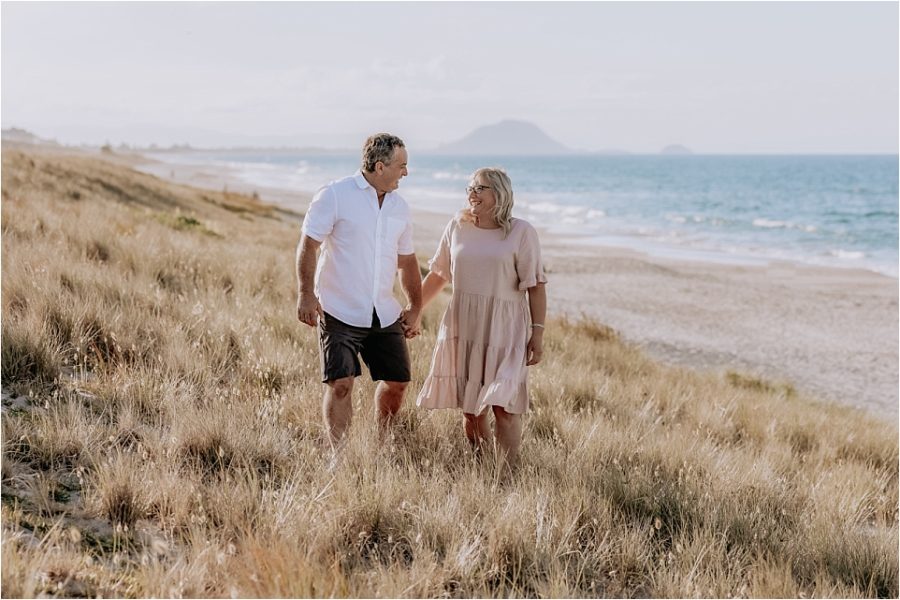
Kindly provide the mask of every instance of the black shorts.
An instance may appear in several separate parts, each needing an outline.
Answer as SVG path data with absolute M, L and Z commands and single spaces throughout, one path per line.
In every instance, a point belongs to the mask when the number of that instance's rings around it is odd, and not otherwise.
M 318 323 L 323 383 L 351 376 L 355 377 L 361 375 L 360 355 L 368 368 L 373 381 L 409 382 L 411 378 L 410 361 L 405 337 L 399 319 L 391 325 L 382 328 L 374 315 L 372 328 L 350 326 L 325 312 L 324 318 L 319 318 Z

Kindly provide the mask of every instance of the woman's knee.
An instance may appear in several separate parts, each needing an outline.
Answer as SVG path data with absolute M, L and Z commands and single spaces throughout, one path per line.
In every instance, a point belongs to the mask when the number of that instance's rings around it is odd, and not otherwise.
M 467 428 L 484 429 L 487 425 L 487 411 L 480 414 L 464 413 L 464 421 Z
M 521 419 L 522 415 L 508 412 L 500 407 L 494 407 L 495 426 L 498 433 L 503 432 L 518 432 L 521 428 Z
M 507 412 L 503 407 L 499 406 L 492 406 L 492 409 L 495 419 L 499 422 L 513 421 L 521 415 L 519 415 Z

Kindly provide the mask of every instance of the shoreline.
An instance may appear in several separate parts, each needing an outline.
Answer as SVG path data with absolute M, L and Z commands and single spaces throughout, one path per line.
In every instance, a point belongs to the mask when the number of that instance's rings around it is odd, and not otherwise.
M 590 317 L 615 329 L 622 337 L 662 363 L 717 372 L 729 370 L 793 385 L 801 393 L 863 410 L 875 416 L 897 421 L 898 405 L 898 279 L 869 270 L 773 260 L 758 264 L 660 256 L 632 247 L 610 246 L 549 232 L 537 223 L 548 277 L 548 311 L 551 316 Z M 313 193 L 255 186 L 241 181 L 229 167 L 164 163 L 150 159 L 135 168 L 177 183 L 258 194 L 264 200 L 302 213 Z M 450 215 L 419 209 L 411 202 L 415 223 L 414 243 L 419 255 L 428 258 Z
M 732 264 L 766 264 L 773 261 L 799 262 L 806 265 L 867 270 L 899 278 L 896 248 L 882 245 L 892 236 L 896 245 L 896 228 L 891 219 L 872 221 L 868 212 L 857 224 L 844 226 L 834 222 L 833 206 L 816 216 L 774 206 L 756 207 L 769 217 L 748 219 L 742 202 L 732 208 L 737 212 L 706 211 L 708 203 L 726 210 L 723 203 L 706 198 L 709 182 L 676 206 L 662 199 L 657 211 L 625 207 L 614 198 L 632 193 L 652 193 L 637 182 L 639 190 L 627 187 L 612 193 L 610 207 L 596 205 L 596 200 L 608 194 L 600 189 L 589 194 L 581 187 L 561 189 L 562 196 L 549 192 L 537 166 L 526 176 L 526 187 L 517 197 L 516 216 L 545 225 L 551 234 L 591 245 L 633 249 L 657 258 Z M 357 168 L 359 163 L 346 154 L 338 161 L 298 157 L 286 164 L 264 153 L 232 159 L 193 153 L 151 154 L 147 156 L 168 164 L 225 169 L 244 185 L 297 190 L 316 190 L 325 181 L 340 177 Z M 428 163 L 416 168 L 401 184 L 404 194 L 416 208 L 449 216 L 449 209 L 459 203 L 464 175 L 461 164 L 474 165 L 472 157 L 447 157 L 448 163 Z M 890 210 L 879 195 L 878 207 L 871 210 Z M 738 185 L 736 194 L 747 192 Z M 562 166 L 550 165 L 554 173 Z M 642 197 L 651 205 L 657 201 Z M 664 168 L 661 175 L 671 176 Z

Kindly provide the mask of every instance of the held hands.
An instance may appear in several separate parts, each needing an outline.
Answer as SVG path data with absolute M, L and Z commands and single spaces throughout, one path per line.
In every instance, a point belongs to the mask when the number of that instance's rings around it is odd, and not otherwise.
M 298 319 L 305 324 L 315 328 L 318 316 L 324 318 L 324 313 L 318 300 L 314 293 L 301 293 L 298 298 L 297 311 Z
M 527 363 L 526 361 L 526 366 L 532 366 L 538 364 L 542 359 L 543 352 L 542 345 L 543 329 L 537 328 L 532 328 L 532 334 L 527 344 L 526 353 Z
M 421 333 L 421 315 L 420 310 L 407 306 L 401 313 L 400 320 L 404 335 L 408 340 L 417 336 Z

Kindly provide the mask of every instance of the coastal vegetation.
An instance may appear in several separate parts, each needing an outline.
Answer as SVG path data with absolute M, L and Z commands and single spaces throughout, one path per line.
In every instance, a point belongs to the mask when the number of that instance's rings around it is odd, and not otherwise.
M 2 588 L 4 597 L 60 596 L 173 597 L 687 597 L 898 597 L 898 434 L 896 425 L 807 397 L 784 382 L 764 381 L 743 373 L 700 373 L 653 362 L 600 322 L 560 317 L 547 322 L 545 361 L 531 373 L 532 409 L 526 419 L 521 465 L 512 472 L 468 450 L 455 411 L 418 411 L 411 401 L 428 368 L 444 298 L 426 311 L 422 336 L 411 342 L 414 379 L 407 402 L 387 440 L 378 437 L 372 416 L 372 384 L 362 377 L 355 393 L 356 418 L 340 462 L 330 464 L 320 414 L 321 389 L 315 332 L 296 321 L 293 263 L 301 216 L 239 194 L 176 185 L 130 169 L 115 157 L 4 149 L 2 171 Z

